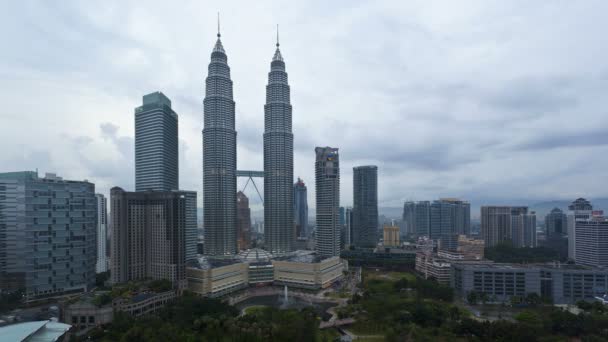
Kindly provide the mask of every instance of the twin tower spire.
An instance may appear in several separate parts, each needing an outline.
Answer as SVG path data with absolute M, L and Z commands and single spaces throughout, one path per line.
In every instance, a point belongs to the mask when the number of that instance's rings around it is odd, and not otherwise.
M 233 83 L 231 79 L 226 53 L 221 42 L 220 24 L 218 15 L 218 30 L 216 43 L 212 51 L 206 82 L 204 105 L 203 154 L 203 217 L 205 238 L 204 254 L 211 256 L 229 256 L 237 253 L 236 195 L 237 191 L 236 175 L 237 157 L 235 121 L 235 103 L 233 99 Z M 284 61 L 279 48 L 278 24 L 276 50 L 272 60 L 266 88 L 266 103 L 264 107 L 264 193 L 265 249 L 274 254 L 285 254 L 294 250 L 296 237 L 293 216 L 293 154 L 292 109 L 290 102 L 290 89 Z

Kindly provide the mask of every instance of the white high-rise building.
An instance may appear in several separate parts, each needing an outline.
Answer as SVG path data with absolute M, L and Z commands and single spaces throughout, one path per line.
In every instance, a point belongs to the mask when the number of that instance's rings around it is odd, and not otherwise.
M 568 239 L 568 258 L 574 260 L 576 259 L 576 223 L 579 221 L 586 221 L 592 216 L 592 212 L 593 208 L 590 202 L 583 198 L 578 198 L 568 207 L 569 211 L 568 212 L 567 219 L 568 225 L 567 229 Z
M 106 254 L 107 244 L 107 229 L 108 225 L 107 206 L 107 201 L 106 197 L 102 194 L 95 194 L 97 208 L 96 225 L 97 254 L 97 259 L 95 269 L 96 273 L 100 273 L 108 271 L 108 259 Z

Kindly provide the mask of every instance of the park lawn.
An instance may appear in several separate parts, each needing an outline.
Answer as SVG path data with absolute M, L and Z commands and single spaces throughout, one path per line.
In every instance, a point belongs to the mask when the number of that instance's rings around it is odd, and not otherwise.
M 364 322 L 358 321 L 349 326 L 347 330 L 348 330 L 357 335 L 363 336 L 378 335 L 383 336 L 385 328 L 379 325 L 376 325 L 372 322 L 368 321 Z
M 357 342 L 380 342 L 385 341 L 385 338 L 382 336 L 364 336 L 366 337 L 361 337 L 356 339 Z
M 319 341 L 333 341 L 340 337 L 341 335 L 337 330 L 333 329 L 323 329 L 319 331 Z
M 410 272 L 385 271 L 379 270 L 381 271 L 376 271 L 376 269 L 371 268 L 367 268 L 363 270 L 363 279 L 366 280 L 376 279 L 387 280 L 398 280 L 404 278 L 409 281 L 416 281 L 416 275 Z
M 244 311 L 245 315 L 255 315 L 263 311 L 266 307 L 267 306 L 259 305 L 253 305 L 255 306 L 250 306 L 245 308 Z

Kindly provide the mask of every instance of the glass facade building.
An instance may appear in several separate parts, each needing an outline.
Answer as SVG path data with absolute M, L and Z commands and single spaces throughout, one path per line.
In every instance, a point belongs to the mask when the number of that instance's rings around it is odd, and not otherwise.
M 25 289 L 26 300 L 45 298 L 86 291 L 94 286 L 97 246 L 95 185 L 86 181 L 77 181 L 65 180 L 53 174 L 48 174 L 43 178 L 39 178 L 36 172 L 23 172 L 0 173 L 0 288 L 10 290 Z
M 374 247 L 378 240 L 378 195 L 377 166 L 360 166 L 353 168 L 353 244 L 358 247 Z
M 136 191 L 154 190 L 161 191 L 175 190 L 179 188 L 178 154 L 178 116 L 171 108 L 171 101 L 160 91 L 143 96 L 143 104 L 135 109 L 135 185 Z
M 296 231 L 296 236 L 299 238 L 305 238 L 309 236 L 308 227 L 308 215 L 307 192 L 307 188 L 304 182 L 299 178 L 294 185 L 294 215 Z

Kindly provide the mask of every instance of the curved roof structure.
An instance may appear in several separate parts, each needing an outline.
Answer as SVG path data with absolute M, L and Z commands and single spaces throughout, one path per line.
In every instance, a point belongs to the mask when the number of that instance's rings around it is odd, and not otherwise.
M 273 256 L 272 254 L 265 250 L 257 248 L 252 248 L 254 249 L 249 249 L 242 251 L 238 254 L 236 258 L 243 262 L 250 262 L 269 261 Z

